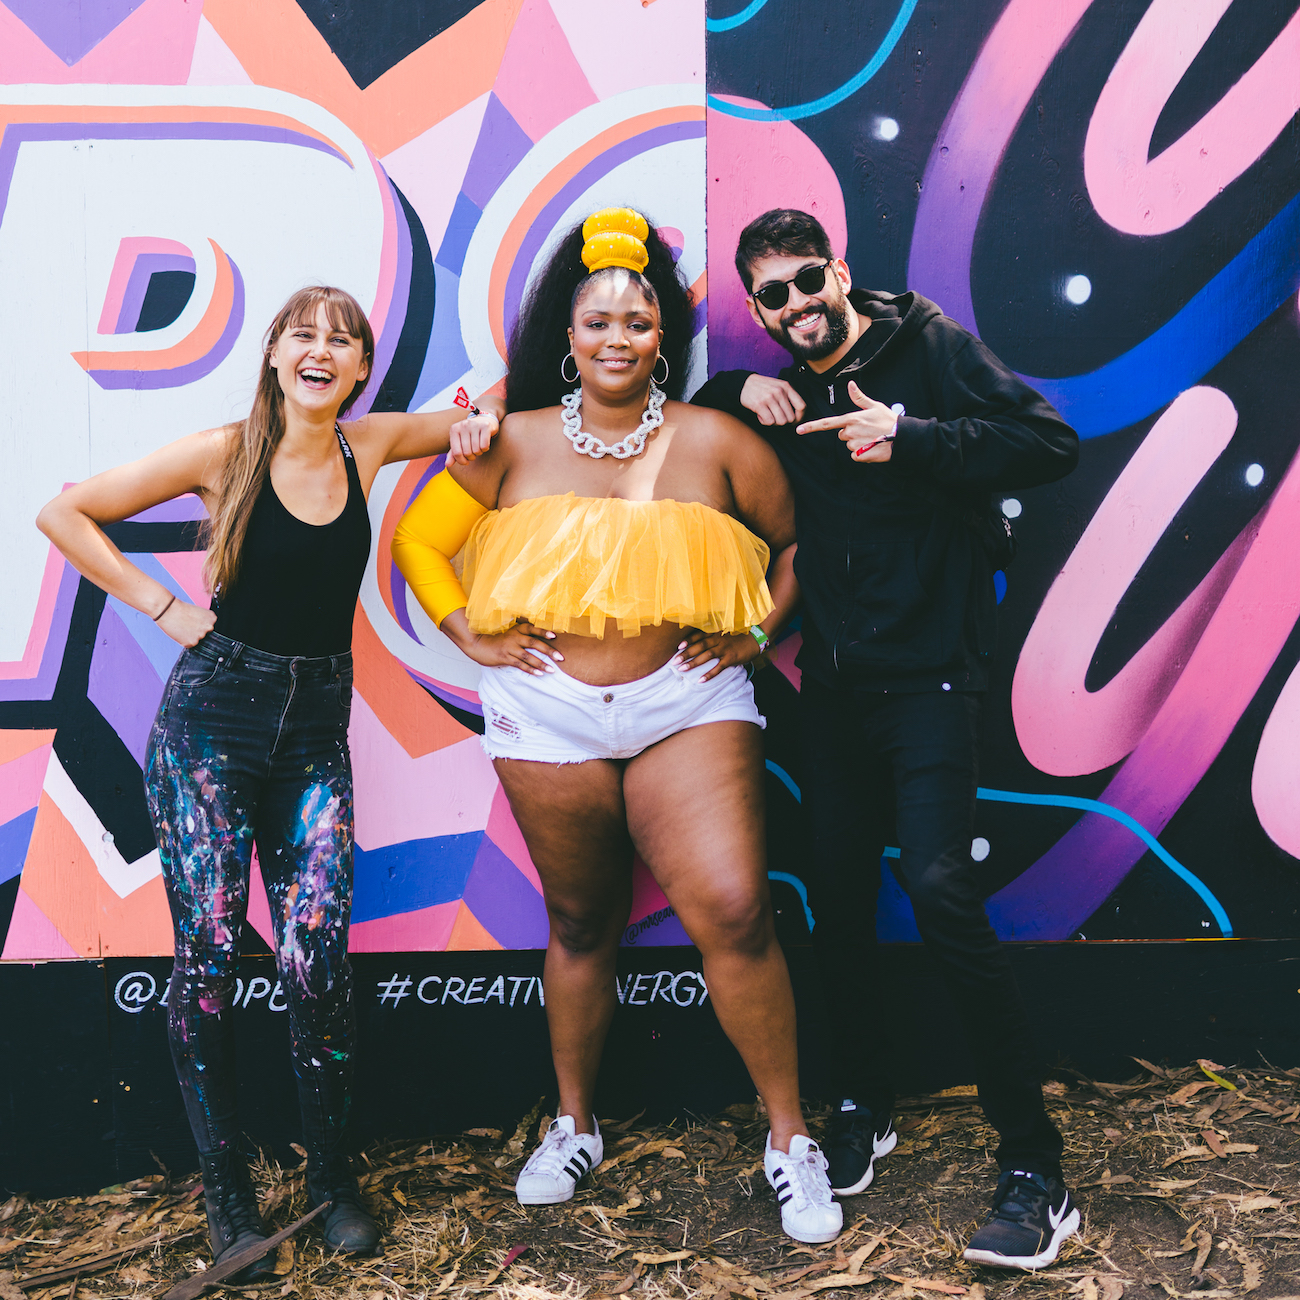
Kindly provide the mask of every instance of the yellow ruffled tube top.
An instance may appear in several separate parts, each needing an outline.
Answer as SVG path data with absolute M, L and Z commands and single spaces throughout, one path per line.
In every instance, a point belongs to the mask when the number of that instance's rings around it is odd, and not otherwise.
M 463 577 L 469 600 L 466 613 L 471 628 L 482 635 L 502 632 L 522 618 L 545 630 L 602 638 L 611 618 L 625 636 L 638 635 L 642 626 L 670 623 L 711 632 L 740 633 L 765 618 L 774 607 L 765 579 L 770 548 L 737 520 L 701 503 L 578 497 L 571 493 L 529 499 L 479 518 L 465 544 Z

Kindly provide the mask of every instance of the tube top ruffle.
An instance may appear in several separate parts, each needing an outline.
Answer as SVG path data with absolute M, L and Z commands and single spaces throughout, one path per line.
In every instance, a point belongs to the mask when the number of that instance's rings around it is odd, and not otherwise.
M 524 619 L 545 630 L 603 638 L 608 619 L 626 636 L 638 635 L 642 626 L 669 623 L 711 632 L 740 632 L 759 622 L 774 608 L 765 578 L 770 548 L 737 520 L 701 503 L 578 497 L 571 493 L 529 499 L 483 516 L 476 523 L 465 546 L 463 578 L 469 601 L 466 613 L 471 628 L 479 634 L 496 634 Z

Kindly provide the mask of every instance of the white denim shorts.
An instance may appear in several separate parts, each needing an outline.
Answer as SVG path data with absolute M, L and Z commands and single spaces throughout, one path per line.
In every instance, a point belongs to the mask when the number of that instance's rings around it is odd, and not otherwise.
M 489 757 L 562 764 L 602 759 L 627 759 L 679 731 L 717 721 L 743 721 L 765 728 L 766 721 L 756 708 L 752 686 L 743 667 L 738 665 L 725 669 L 707 683 L 701 680 L 716 661 L 711 660 L 683 674 L 670 662 L 644 678 L 620 685 L 592 686 L 577 680 L 559 669 L 537 676 L 514 667 L 485 667 L 478 687 L 485 723 L 483 746 Z

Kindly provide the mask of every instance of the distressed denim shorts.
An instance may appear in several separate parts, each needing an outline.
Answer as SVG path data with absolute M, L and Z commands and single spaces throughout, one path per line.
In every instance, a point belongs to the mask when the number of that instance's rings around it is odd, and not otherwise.
M 728 667 L 707 683 L 701 680 L 716 661 L 711 660 L 683 674 L 670 661 L 646 677 L 623 684 L 598 686 L 582 683 L 559 669 L 537 676 L 514 667 L 484 667 L 478 689 L 486 726 L 482 744 L 489 756 L 557 764 L 578 763 L 596 759 L 628 759 L 679 731 L 713 722 L 742 721 L 764 728 L 767 723 L 756 708 L 752 686 L 742 666 Z

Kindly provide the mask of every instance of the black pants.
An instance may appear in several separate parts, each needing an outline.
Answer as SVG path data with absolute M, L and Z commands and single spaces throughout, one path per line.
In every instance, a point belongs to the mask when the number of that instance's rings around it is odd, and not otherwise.
M 233 1012 L 240 937 L 247 906 L 252 851 L 255 842 L 275 933 L 275 955 L 287 1002 L 292 1052 L 310 1168 L 314 1174 L 339 1157 L 350 1099 L 354 1044 L 353 986 L 347 947 L 352 891 L 353 833 L 352 775 L 347 735 L 352 693 L 352 655 L 295 659 L 263 653 L 213 632 L 181 655 L 172 671 L 150 739 L 145 780 L 174 927 L 175 960 L 169 995 L 169 1041 L 188 1116 L 200 1153 L 213 1154 L 238 1141 Z
M 881 995 L 875 921 L 882 851 L 895 835 L 901 855 L 893 869 L 911 901 L 919 932 L 938 964 L 970 1043 L 981 1105 L 1002 1139 L 996 1153 L 999 1166 L 1060 1177 L 1061 1136 L 1045 1114 L 1041 1090 L 1042 1072 L 1023 1003 L 1007 957 L 988 920 L 970 856 L 977 782 L 978 696 L 953 692 L 889 694 L 833 690 L 804 676 L 801 692 L 803 759 L 802 799 L 811 823 L 814 849 L 807 876 L 816 947 L 834 1040 L 828 1045 L 839 1093 L 879 1112 L 893 1107 L 893 1087 L 881 1031 L 890 1009 Z

